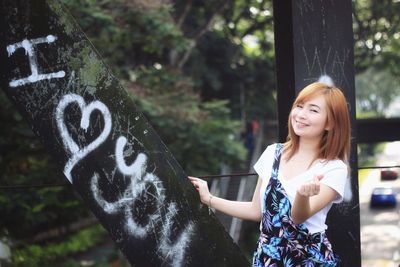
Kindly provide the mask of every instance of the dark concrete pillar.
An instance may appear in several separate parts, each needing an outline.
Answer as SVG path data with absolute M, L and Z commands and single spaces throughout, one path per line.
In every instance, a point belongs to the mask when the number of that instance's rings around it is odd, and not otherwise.
M 209 215 L 207 208 L 200 204 L 197 192 L 188 181 L 184 172 L 111 72 L 104 64 L 82 32 L 62 5 L 57 0 L 2 0 L 0 11 L 0 86 L 14 103 L 53 157 L 66 177 L 111 236 L 133 266 L 249 266 L 248 262 L 214 215 Z
M 292 102 L 299 91 L 307 85 L 318 80 L 323 75 L 329 75 L 335 84 L 343 90 L 349 103 L 352 123 L 352 133 L 353 139 L 351 161 L 351 180 L 353 197 L 351 201 L 340 205 L 333 208 L 328 217 L 328 223 L 329 227 L 328 234 L 336 252 L 338 253 L 342 260 L 341 266 L 361 266 L 360 241 L 359 208 L 356 145 L 355 94 L 353 52 L 352 9 L 351 0 L 336 1 L 322 0 L 274 0 L 275 37 L 278 93 L 278 104 L 279 138 L 281 142 L 286 140 L 287 132 L 287 121 Z

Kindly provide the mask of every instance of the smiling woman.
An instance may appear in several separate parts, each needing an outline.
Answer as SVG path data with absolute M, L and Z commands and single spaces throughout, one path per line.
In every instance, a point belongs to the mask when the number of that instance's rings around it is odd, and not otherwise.
M 259 180 L 251 202 L 244 202 L 231 201 L 210 195 L 207 182 L 195 177 L 188 177 L 199 193 L 201 202 L 219 211 L 238 218 L 260 222 L 260 235 L 253 260 L 253 266 L 336 266 L 340 260 L 334 252 L 326 234 L 327 226 L 325 222 L 327 214 L 334 203 L 340 203 L 343 199 L 348 177 L 348 159 L 350 151 L 350 122 L 346 99 L 340 89 L 324 83 L 313 83 L 303 89 L 293 104 L 288 120 L 289 135 L 286 143 L 269 145 L 254 166 L 255 171 L 259 174 Z

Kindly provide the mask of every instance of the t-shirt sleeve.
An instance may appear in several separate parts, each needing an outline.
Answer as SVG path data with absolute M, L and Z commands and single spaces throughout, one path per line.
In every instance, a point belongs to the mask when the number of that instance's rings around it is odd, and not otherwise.
M 274 158 L 276 144 L 272 144 L 274 145 L 269 145 L 262 154 L 256 163 L 255 163 L 253 167 L 256 172 L 262 180 L 268 179 L 271 175 L 272 165 Z
M 332 202 L 337 203 L 339 203 L 343 201 L 343 199 L 348 178 L 348 172 L 347 167 L 343 162 L 339 161 L 338 161 L 334 163 L 336 164 L 331 164 L 330 168 L 324 173 L 324 177 L 322 178 L 321 183 L 326 185 L 330 187 L 335 190 L 338 194 L 338 197 Z

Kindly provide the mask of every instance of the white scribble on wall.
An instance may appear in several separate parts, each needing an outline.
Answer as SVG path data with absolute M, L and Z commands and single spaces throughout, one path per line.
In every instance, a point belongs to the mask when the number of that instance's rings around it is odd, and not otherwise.
M 164 258 L 165 263 L 168 259 L 171 263 L 171 266 L 182 266 L 182 265 L 187 247 L 189 246 L 190 240 L 194 230 L 194 225 L 191 221 L 179 236 L 178 236 L 176 241 L 172 242 L 168 237 L 172 230 L 173 225 L 178 211 L 176 205 L 173 201 L 168 207 L 168 211 L 163 222 L 161 236 L 162 238 L 159 244 L 159 250 Z
M 145 154 L 141 153 L 139 153 L 135 161 L 129 166 L 127 166 L 125 162 L 124 157 L 125 156 L 123 150 L 127 142 L 127 140 L 124 136 L 120 136 L 117 140 L 115 153 L 116 157 L 117 166 L 121 173 L 132 176 L 137 179 L 141 179 L 142 176 L 145 169 L 147 158 Z
M 325 74 L 330 73 L 335 73 L 335 84 L 348 84 L 345 73 L 346 73 L 346 63 L 350 61 L 351 50 L 344 48 L 340 50 L 336 50 L 332 47 L 328 47 L 326 50 L 315 47 L 312 49 L 307 49 L 303 44 L 302 51 L 305 60 L 305 64 L 308 76 L 316 75 L 315 73 Z M 313 82 L 316 77 L 313 77 Z
M 158 250 L 165 262 L 170 262 L 171 266 L 182 266 L 186 249 L 189 246 L 190 238 L 194 231 L 194 225 L 191 221 L 176 238 L 175 242 L 171 240 L 171 234 L 173 231 L 173 225 L 178 215 L 178 210 L 175 202 L 165 203 L 165 190 L 160 179 L 155 174 L 146 172 L 147 166 L 147 158 L 145 154 L 139 153 L 131 165 L 126 164 L 124 156 L 124 148 L 127 143 L 126 137 L 122 136 L 118 138 L 115 151 L 116 157 L 116 161 L 119 171 L 126 176 L 130 177 L 131 183 L 123 195 L 127 199 L 134 199 L 140 195 L 153 195 L 155 208 L 153 213 L 148 215 L 146 226 L 141 226 L 135 221 L 135 217 L 132 213 L 132 206 L 126 206 L 125 212 L 126 228 L 129 234 L 139 238 L 145 238 L 156 226 L 161 224 L 162 229 L 160 233 L 153 233 L 159 237 Z M 98 202 L 104 208 L 107 204 L 102 197 L 97 194 Z M 116 202 L 122 203 L 122 198 Z M 115 205 L 115 211 L 118 205 Z M 93 188 L 97 187 L 94 184 Z
M 145 153 L 138 152 L 136 157 L 129 166 L 125 159 L 135 151 L 131 149 L 123 150 L 127 144 L 127 137 L 121 136 L 116 140 L 115 151 L 115 157 L 117 168 L 128 179 L 128 184 L 124 190 L 119 192 L 118 199 L 111 201 L 106 200 L 99 184 L 99 174 L 95 172 L 91 179 L 90 186 L 95 201 L 105 213 L 114 215 L 121 214 L 124 219 L 122 223 L 126 234 L 142 240 L 151 235 L 157 239 L 157 255 L 164 261 L 163 265 L 178 266 L 183 266 L 185 253 L 189 244 L 195 228 L 194 223 L 190 221 L 176 236 L 174 234 L 179 217 L 177 205 L 175 202 L 166 202 L 166 191 L 160 178 L 152 172 L 147 172 L 148 158 Z M 74 94 L 68 94 L 63 96 L 56 109 L 56 120 L 58 129 L 67 152 L 71 155 L 64 168 L 64 173 L 72 184 L 71 172 L 74 166 L 88 154 L 100 146 L 110 134 L 112 125 L 111 115 L 107 107 L 101 101 L 96 101 L 86 104 L 81 96 Z M 65 123 L 65 108 L 72 104 L 78 105 L 82 114 L 80 127 L 87 132 L 89 126 L 91 113 L 95 110 L 100 111 L 105 123 L 104 128 L 98 137 L 85 147 L 80 148 L 71 137 Z M 143 204 L 153 207 L 148 214 L 137 214 L 141 210 L 136 208 L 143 203 L 144 199 L 149 202 Z M 161 232 L 157 233 L 155 229 L 161 229 Z M 142 218 L 139 223 L 136 218 Z
M 65 72 L 61 71 L 50 73 L 43 74 L 38 72 L 38 68 L 37 55 L 34 46 L 44 43 L 48 43 L 49 44 L 56 41 L 57 37 L 52 35 L 48 35 L 47 37 L 38 38 L 34 39 L 24 39 L 23 41 L 6 46 L 9 58 L 17 49 L 22 48 L 25 50 L 25 53 L 28 57 L 30 66 L 31 74 L 30 76 L 24 78 L 13 80 L 8 84 L 12 87 L 16 87 L 21 86 L 28 83 L 33 83 L 41 80 L 57 78 L 61 78 L 65 76 Z
M 58 129 L 65 147 L 71 156 L 64 168 L 64 174 L 72 184 L 72 180 L 71 172 L 76 163 L 85 157 L 89 153 L 94 150 L 106 140 L 111 131 L 112 122 L 111 119 L 111 115 L 107 107 L 101 101 L 95 101 L 87 105 L 82 97 L 76 94 L 66 94 L 61 100 L 56 109 L 56 120 Z M 103 130 L 99 136 L 85 147 L 80 148 L 71 137 L 64 122 L 64 111 L 66 107 L 73 103 L 77 103 L 82 113 L 80 124 L 81 128 L 87 131 L 89 126 L 91 113 L 95 110 L 100 111 L 103 117 L 105 125 Z

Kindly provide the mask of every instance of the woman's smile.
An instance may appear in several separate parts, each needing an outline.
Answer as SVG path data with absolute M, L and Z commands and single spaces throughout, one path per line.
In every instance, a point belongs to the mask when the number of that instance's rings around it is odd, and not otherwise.
M 304 128 L 310 125 L 307 125 L 309 124 L 302 122 L 298 121 L 294 121 L 296 122 L 296 127 L 299 128 Z

